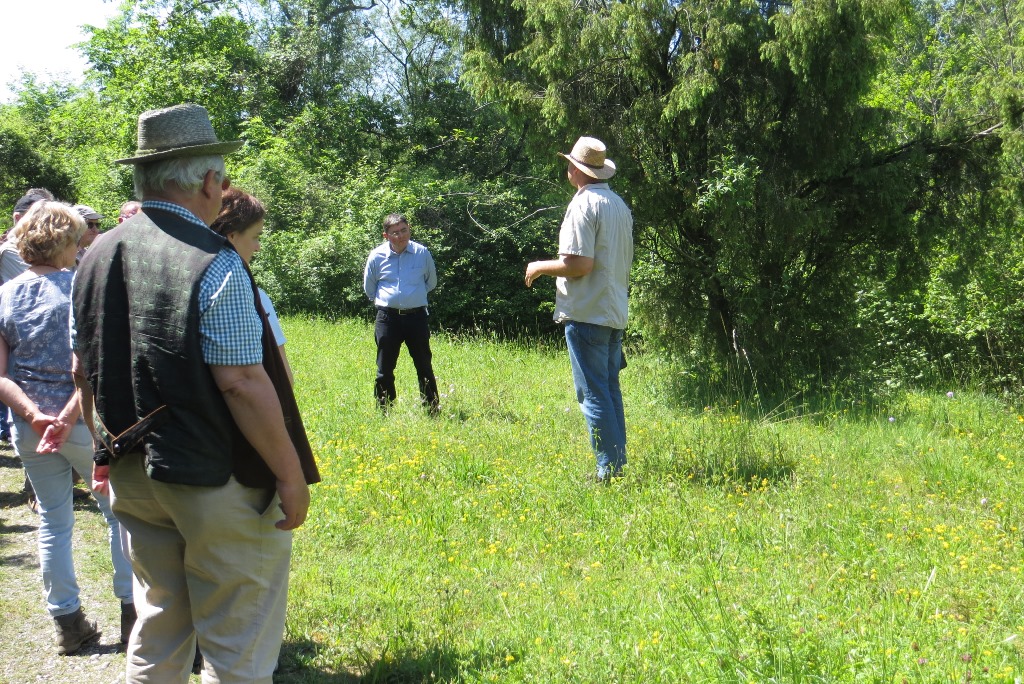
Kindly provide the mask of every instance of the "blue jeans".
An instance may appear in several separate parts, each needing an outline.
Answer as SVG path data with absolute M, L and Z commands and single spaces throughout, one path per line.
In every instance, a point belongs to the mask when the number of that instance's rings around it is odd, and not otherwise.
M 626 430 L 619 376 L 622 366 L 622 330 L 599 325 L 570 321 L 565 324 L 565 333 L 577 398 L 588 426 L 592 446 L 596 459 L 598 476 L 604 478 L 619 473 L 626 462 Z
M 15 416 L 12 422 L 12 441 L 35 491 L 39 507 L 40 523 L 38 533 L 39 557 L 48 612 L 52 618 L 71 613 L 80 608 L 79 592 L 72 555 L 72 532 L 75 516 L 72 497 L 72 467 L 89 480 L 92 472 L 92 441 L 86 426 L 79 421 L 59 454 L 37 454 L 35 450 L 40 438 L 22 418 Z M 122 603 L 133 602 L 132 571 L 130 562 L 121 550 L 119 523 L 112 513 L 108 497 L 93 493 L 109 528 L 108 541 L 114 572 L 113 583 L 114 593 Z

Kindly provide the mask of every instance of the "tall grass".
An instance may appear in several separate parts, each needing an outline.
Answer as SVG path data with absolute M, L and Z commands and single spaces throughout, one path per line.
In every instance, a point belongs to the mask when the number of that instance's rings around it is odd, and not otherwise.
M 460 682 L 863 682 L 1013 681 L 1024 674 L 1020 645 L 1024 628 L 1019 492 L 1022 488 L 1024 417 L 987 397 L 910 393 L 897 410 L 864 416 L 840 408 L 808 417 L 747 419 L 733 405 L 679 406 L 666 392 L 673 382 L 670 368 L 644 356 L 633 357 L 623 376 L 630 454 L 627 477 L 607 487 L 590 481 L 594 466 L 563 349 L 435 336 L 434 364 L 442 394 L 442 416 L 432 420 L 419 405 L 414 370 L 404 354 L 397 371 L 399 400 L 388 417 L 377 414 L 373 399 L 374 355 L 372 328 L 366 323 L 286 320 L 299 400 L 325 479 L 314 489 L 310 520 L 297 534 L 281 681 Z

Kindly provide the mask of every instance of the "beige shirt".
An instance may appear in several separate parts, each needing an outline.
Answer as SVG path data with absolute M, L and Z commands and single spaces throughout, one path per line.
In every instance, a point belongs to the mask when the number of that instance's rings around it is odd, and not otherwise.
M 622 329 L 626 329 L 628 314 L 628 284 L 633 257 L 632 218 L 631 211 L 619 196 L 610 189 L 608 183 L 594 183 L 579 189 L 568 207 L 561 227 L 559 241 L 559 254 L 584 256 L 595 259 L 592 271 L 584 276 L 570 278 L 556 277 L 555 322 L 563 322 L 568 320 Z

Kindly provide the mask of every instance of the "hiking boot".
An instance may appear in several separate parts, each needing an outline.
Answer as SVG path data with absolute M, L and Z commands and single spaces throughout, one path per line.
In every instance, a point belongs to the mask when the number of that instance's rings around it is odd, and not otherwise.
M 57 651 L 59 655 L 69 655 L 78 651 L 82 646 L 91 641 L 99 638 L 101 633 L 97 628 L 96 622 L 88 620 L 80 607 L 78 610 L 70 614 L 58 616 L 54 618 L 56 634 Z
M 121 603 L 121 610 L 120 635 L 120 642 L 126 645 L 129 641 L 130 635 L 137 618 L 137 614 L 134 603 Z

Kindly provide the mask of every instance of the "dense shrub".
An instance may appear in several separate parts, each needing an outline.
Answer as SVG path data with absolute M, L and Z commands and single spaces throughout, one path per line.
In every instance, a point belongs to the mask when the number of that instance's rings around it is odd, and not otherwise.
M 74 192 L 73 183 L 69 176 L 60 170 L 52 167 L 37 153 L 28 139 L 12 130 L 0 128 L 0 168 L 4 171 L 0 176 L 0 206 L 7 215 L 14 204 L 29 187 L 46 187 L 60 197 L 72 196 Z M 6 230 L 10 226 L 5 222 L 0 231 Z
M 548 285 L 527 290 L 523 282 L 526 261 L 554 253 L 562 206 L 555 205 L 540 213 L 523 188 L 496 181 L 479 182 L 464 178 L 436 178 L 430 171 L 386 170 L 374 164 L 363 164 L 333 184 L 297 166 L 282 155 L 265 154 L 240 176 L 256 194 L 272 198 L 263 246 L 254 263 L 254 274 L 282 311 L 315 313 L 329 316 L 370 314 L 373 310 L 362 291 L 363 268 L 369 251 L 382 240 L 382 218 L 391 211 L 409 215 L 414 239 L 430 248 L 438 269 L 439 285 L 431 297 L 431 311 L 438 325 L 454 330 L 481 329 L 509 334 L 550 328 L 552 294 Z

